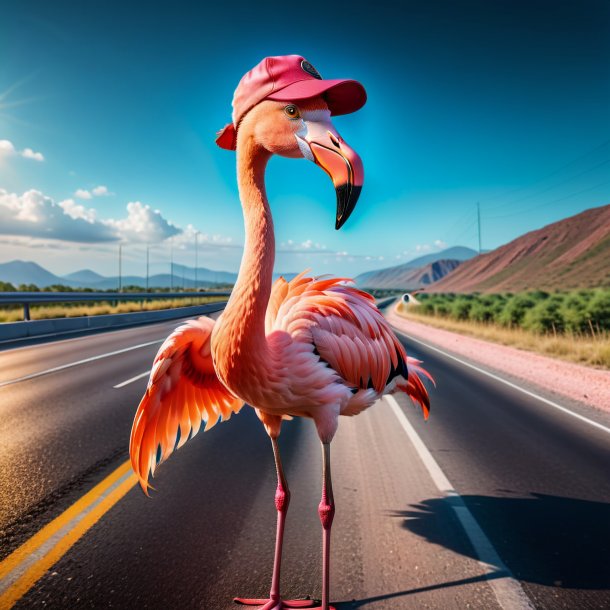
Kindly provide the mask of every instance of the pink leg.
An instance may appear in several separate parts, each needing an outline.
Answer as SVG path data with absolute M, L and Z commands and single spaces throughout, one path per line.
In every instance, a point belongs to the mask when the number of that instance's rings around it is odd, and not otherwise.
M 324 443 L 322 447 L 323 451 L 323 484 L 322 495 L 318 510 L 323 530 L 323 568 L 322 601 L 321 610 L 335 610 L 329 605 L 330 581 L 330 549 L 331 529 L 335 511 L 335 506 L 332 485 L 330 462 L 330 443 Z
M 280 594 L 280 573 L 284 530 L 286 516 L 290 500 L 290 493 L 281 462 L 277 439 L 271 438 L 272 442 L 278 481 L 275 497 L 275 504 L 278 512 L 277 521 L 275 553 L 271 587 L 269 599 L 234 598 L 235 603 L 252 606 L 259 606 L 259 610 L 280 610 L 292 608 L 311 608 L 314 602 L 310 600 L 282 600 Z

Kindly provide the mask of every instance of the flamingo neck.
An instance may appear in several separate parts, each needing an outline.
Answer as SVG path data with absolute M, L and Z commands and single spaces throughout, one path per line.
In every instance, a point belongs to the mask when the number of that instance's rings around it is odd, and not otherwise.
M 244 250 L 237 279 L 228 303 L 217 326 L 212 346 L 217 371 L 227 384 L 231 387 L 231 372 L 239 366 L 240 354 L 252 358 L 253 352 L 262 357 L 267 347 L 265 335 L 265 316 L 271 290 L 275 251 L 275 241 L 272 217 L 265 191 L 264 174 L 270 154 L 265 150 L 255 145 L 252 138 L 245 138 L 239 142 L 237 150 L 237 174 L 240 198 L 244 214 L 245 232 Z

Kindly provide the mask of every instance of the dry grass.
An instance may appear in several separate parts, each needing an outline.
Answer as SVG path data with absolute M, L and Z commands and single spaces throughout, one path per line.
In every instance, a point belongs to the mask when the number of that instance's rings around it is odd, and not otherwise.
M 590 335 L 570 334 L 540 334 L 520 329 L 510 329 L 493 324 L 468 321 L 461 321 L 418 313 L 416 307 L 405 307 L 400 303 L 396 311 L 408 319 L 442 329 L 500 344 L 510 346 L 585 365 L 610 369 L 610 334 L 606 332 L 598 333 L 594 338 Z
M 121 302 L 113 306 L 111 302 L 105 302 L 86 304 L 64 304 L 37 306 L 32 306 L 30 312 L 32 320 L 100 315 L 169 309 L 197 305 L 226 300 L 226 297 L 203 297 L 198 297 L 179 299 L 167 299 L 163 300 L 157 299 L 149 301 L 133 301 Z M 0 308 L 0 322 L 11 322 L 23 320 L 23 310 L 21 306 L 14 308 Z

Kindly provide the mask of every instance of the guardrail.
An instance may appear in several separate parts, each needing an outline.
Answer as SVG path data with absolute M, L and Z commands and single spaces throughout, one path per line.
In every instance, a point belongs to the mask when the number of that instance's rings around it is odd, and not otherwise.
M 0 305 L 11 304 L 23 304 L 23 318 L 25 322 L 31 320 L 30 313 L 30 305 L 36 305 L 46 303 L 91 302 L 110 301 L 114 302 L 123 301 L 178 299 L 187 299 L 211 297 L 229 297 L 231 291 L 204 292 L 133 293 L 113 292 L 0 292 Z

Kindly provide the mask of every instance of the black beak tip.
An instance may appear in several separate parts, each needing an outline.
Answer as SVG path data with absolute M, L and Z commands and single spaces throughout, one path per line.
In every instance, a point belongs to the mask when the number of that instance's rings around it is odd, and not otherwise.
M 361 192 L 362 188 L 361 186 L 354 186 L 348 182 L 337 187 L 336 186 L 337 202 L 337 211 L 335 229 L 338 230 L 343 226 L 348 219 L 355 208 L 357 202 Z

